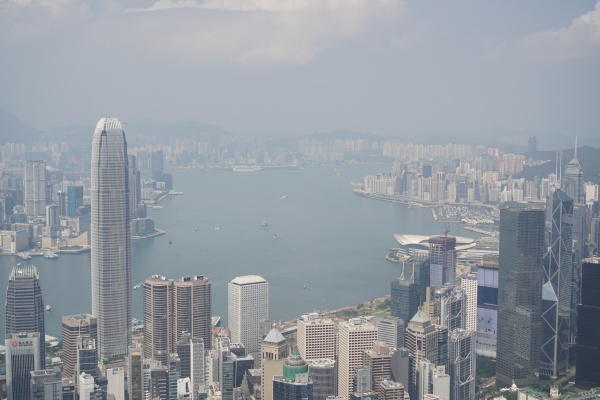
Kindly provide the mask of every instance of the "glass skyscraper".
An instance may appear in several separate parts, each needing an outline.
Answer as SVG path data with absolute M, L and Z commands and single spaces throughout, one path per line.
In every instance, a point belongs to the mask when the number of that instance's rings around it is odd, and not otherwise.
M 598 333 L 600 330 L 600 292 L 598 289 L 600 285 L 600 258 L 585 259 L 582 266 L 582 275 L 581 302 L 578 307 L 578 332 L 576 370 L 577 371 L 576 380 L 576 386 L 582 389 L 588 389 L 600 386 L 600 370 L 598 367 L 598 361 L 600 358 L 600 342 L 598 338 Z
M 92 281 L 92 314 L 97 317 L 98 355 L 100 359 L 127 354 L 131 335 L 131 256 L 129 188 L 127 145 L 125 135 L 119 120 L 115 118 L 103 118 L 98 122 L 93 137 L 91 175 L 91 269 Z
M 496 379 L 499 387 L 510 387 L 514 382 L 518 387 L 537 384 L 539 380 L 541 329 L 541 309 L 543 274 L 544 232 L 544 211 L 536 209 L 525 209 L 507 208 L 500 211 L 500 228 L 498 308 L 497 364 Z
M 44 342 L 45 334 L 44 305 L 38 271 L 35 266 L 19 266 L 13 268 L 10 274 L 7 289 L 7 294 L 5 306 L 6 326 L 6 334 L 18 334 L 24 332 L 39 332 L 38 338 L 41 342 L 39 347 L 40 357 L 42 361 L 42 369 L 45 365 L 45 347 Z

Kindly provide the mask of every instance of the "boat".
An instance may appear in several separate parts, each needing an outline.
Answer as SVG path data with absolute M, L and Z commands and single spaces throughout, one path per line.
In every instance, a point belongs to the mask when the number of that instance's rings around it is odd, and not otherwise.
M 51 310 L 51 306 L 49 304 L 45 306 L 46 311 L 50 311 Z
M 262 224 L 263 227 L 266 227 L 268 225 L 266 221 L 263 221 Z
M 24 260 L 30 260 L 32 258 L 30 254 L 25 252 L 23 253 L 18 253 L 17 256 Z
M 172 245 L 172 241 L 170 240 L 168 241 L 169 245 Z
M 137 284 L 133 287 L 134 290 L 140 288 L 143 283 L 143 281 Z
M 305 285 L 302 287 L 305 289 L 308 287 Z
M 197 226 L 195 229 L 196 233 L 198 230 Z
M 273 238 L 273 239 L 277 239 L 278 237 L 278 235 L 274 235 Z
M 58 255 L 55 253 L 50 251 L 46 251 L 45 253 L 44 251 L 43 257 L 47 259 L 54 259 L 58 258 Z

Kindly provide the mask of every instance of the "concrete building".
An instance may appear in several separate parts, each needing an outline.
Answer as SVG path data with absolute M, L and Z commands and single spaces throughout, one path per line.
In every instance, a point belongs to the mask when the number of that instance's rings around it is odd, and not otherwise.
M 477 277 L 478 292 L 477 296 L 477 326 L 476 347 L 477 355 L 496 359 L 497 335 L 498 307 L 498 256 L 484 256 L 481 263 L 477 266 L 478 270 Z
M 62 357 L 63 367 L 63 371 L 62 375 L 64 378 L 75 379 L 76 374 L 77 356 L 77 344 L 78 338 L 86 336 L 97 341 L 97 321 L 95 317 L 90 314 L 76 314 L 78 315 L 62 316 L 62 330 L 63 352 Z
M 438 364 L 439 358 L 438 348 L 439 344 L 438 331 L 429 318 L 422 310 L 418 310 L 414 317 L 410 320 L 406 330 L 405 344 L 413 359 L 413 374 L 412 372 L 413 381 L 411 387 L 409 387 L 411 398 L 419 398 L 423 393 L 417 393 L 418 383 L 418 370 L 420 361 L 426 360 L 434 366 Z
M 337 377 L 334 359 L 321 359 L 319 360 L 308 360 L 307 363 L 309 367 L 309 374 L 313 384 L 313 400 L 326 400 L 328 396 L 334 396 L 337 392 Z
M 380 382 L 392 379 L 392 359 L 393 349 L 389 346 L 379 341 L 374 341 L 372 348 L 363 350 L 362 359 L 362 365 L 371 368 L 371 388 L 374 389 L 378 388 Z
M 396 348 L 404 347 L 404 339 L 406 326 L 404 320 L 399 318 L 390 316 L 391 317 L 378 317 L 374 318 L 374 324 L 377 328 L 378 332 L 378 341 L 382 342 L 391 347 Z
M 337 353 L 337 342 L 336 325 L 330 318 L 324 318 L 320 313 L 310 313 L 299 318 L 297 324 L 297 345 L 299 353 L 304 360 L 325 359 L 334 359 Z
M 210 349 L 212 345 L 212 325 L 211 292 L 212 282 L 205 276 L 197 275 L 191 276 L 183 277 L 174 281 L 174 321 L 175 343 L 181 339 L 182 332 L 188 332 L 191 336 L 202 340 L 206 349 Z
M 62 400 L 63 396 L 62 383 L 60 370 L 57 366 L 55 369 L 51 369 L 32 371 L 30 373 L 30 382 L 31 400 Z
M 173 302 L 173 281 L 168 279 L 163 276 L 154 275 L 146 279 L 143 285 L 143 305 L 144 327 L 144 358 L 157 360 L 166 366 L 170 353 L 175 352 L 176 345 L 173 318 L 174 311 Z
M 260 350 L 260 342 L 259 327 L 260 321 L 269 319 L 269 297 L 268 282 L 260 276 L 251 275 L 234 278 L 228 285 L 228 317 L 230 333 L 232 342 L 241 343 L 244 345 L 248 353 L 253 355 L 258 361 Z
M 264 339 L 261 345 L 261 373 L 262 395 L 262 400 L 278 400 L 273 398 L 273 377 L 282 375 L 283 371 L 283 365 L 289 354 L 289 345 L 279 330 L 274 327 Z
M 37 332 L 40 334 L 36 338 L 40 341 L 39 346 L 41 365 L 38 369 L 45 369 L 45 309 L 40 282 L 39 275 L 36 266 L 19 266 L 13 268 L 9 276 L 6 295 L 5 312 L 5 320 L 6 334 L 18 334 L 22 332 Z
M 472 274 L 467 275 L 462 277 L 461 282 L 461 289 L 465 292 L 466 298 L 466 308 L 465 312 L 466 324 L 466 329 L 469 330 L 477 331 L 477 303 L 478 293 L 477 295 L 478 281 L 477 274 Z
M 429 255 L 430 263 L 430 285 L 433 286 L 440 287 L 446 284 L 455 285 L 456 251 L 456 238 L 451 236 L 434 236 L 429 239 L 430 249 Z
M 131 265 L 131 244 L 127 145 L 125 135 L 119 120 L 115 118 L 102 118 L 98 123 L 94 132 L 92 145 L 91 186 L 91 231 L 92 313 L 97 318 L 98 328 L 98 349 L 100 360 L 117 355 L 126 355 L 131 341 L 132 302 Z
M 113 396 L 115 400 L 125 400 L 125 374 L 123 368 L 119 367 L 120 368 L 111 368 L 107 369 L 106 374 L 107 382 L 107 388 L 106 392 L 107 396 Z
M 373 343 L 377 338 L 377 328 L 373 325 L 360 318 L 355 318 L 339 324 L 338 339 L 339 348 L 338 353 L 338 395 L 348 398 L 353 391 L 353 380 L 356 373 L 356 369 L 362 364 L 362 351 L 373 347 Z

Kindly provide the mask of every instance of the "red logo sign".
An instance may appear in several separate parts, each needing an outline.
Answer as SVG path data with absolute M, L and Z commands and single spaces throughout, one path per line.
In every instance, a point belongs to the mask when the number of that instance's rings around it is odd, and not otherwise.
M 12 347 L 17 347 L 18 345 L 19 344 L 15 341 L 12 342 Z

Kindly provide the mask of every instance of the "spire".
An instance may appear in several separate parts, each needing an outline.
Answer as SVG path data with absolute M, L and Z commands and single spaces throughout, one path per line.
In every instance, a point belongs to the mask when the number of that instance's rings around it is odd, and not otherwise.
M 574 152 L 574 158 L 577 159 L 578 147 L 578 136 L 576 136 Z

